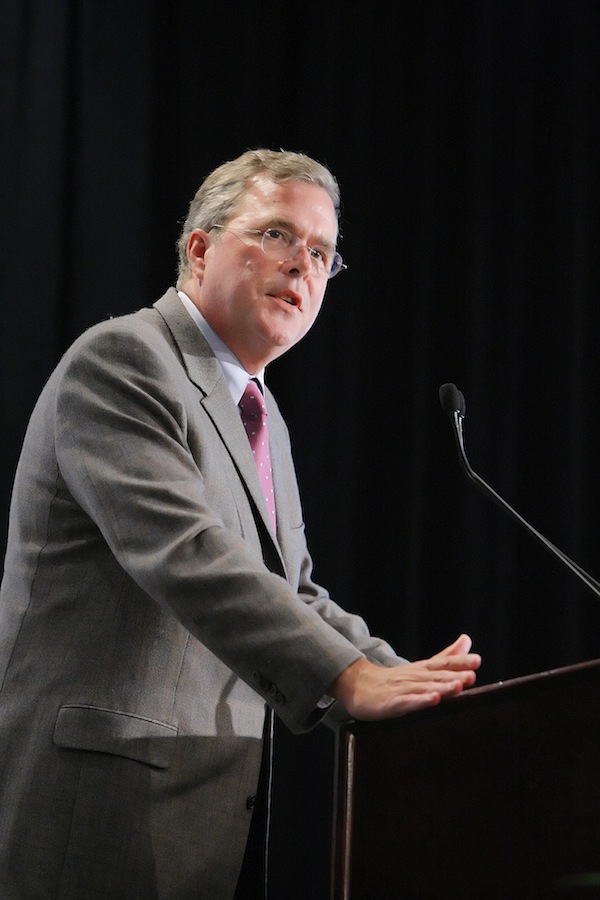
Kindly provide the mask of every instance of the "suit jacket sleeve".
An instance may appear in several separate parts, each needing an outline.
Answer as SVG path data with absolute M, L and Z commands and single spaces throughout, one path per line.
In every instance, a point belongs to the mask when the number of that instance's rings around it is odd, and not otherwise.
M 292 730 L 300 731 L 315 724 L 317 703 L 339 672 L 364 653 L 382 661 L 398 661 L 390 647 L 372 638 L 362 620 L 344 613 L 310 578 L 310 564 L 302 529 L 293 523 L 295 550 L 290 552 L 288 535 L 283 540 L 290 562 L 298 561 L 298 581 L 265 564 L 265 535 L 235 457 L 249 452 L 238 412 L 221 380 L 212 386 L 212 396 L 218 396 L 222 419 L 217 429 L 181 362 L 180 350 L 156 323 L 156 313 L 149 311 L 147 317 L 127 317 L 92 328 L 66 355 L 47 388 L 55 398 L 54 433 L 58 474 L 121 566 L 151 599 L 168 608 L 191 633 L 269 702 Z M 285 510 L 281 530 L 287 530 Z

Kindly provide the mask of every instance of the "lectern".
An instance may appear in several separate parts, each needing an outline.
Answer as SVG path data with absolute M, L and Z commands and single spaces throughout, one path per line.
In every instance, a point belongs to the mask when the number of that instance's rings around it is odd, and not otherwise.
M 539 900 L 545 898 L 600 897 L 600 659 L 589 662 L 472 689 L 431 709 L 378 723 L 350 722 L 339 731 L 337 747 L 332 900 Z

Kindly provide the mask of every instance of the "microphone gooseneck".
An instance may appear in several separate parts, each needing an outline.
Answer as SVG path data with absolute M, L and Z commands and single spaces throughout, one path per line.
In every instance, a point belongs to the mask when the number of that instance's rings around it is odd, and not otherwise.
M 530 534 L 560 561 L 564 565 L 572 571 L 596 596 L 600 599 L 600 584 L 576 563 L 546 538 L 529 523 L 505 500 L 475 472 L 470 464 L 465 451 L 464 440 L 463 421 L 465 417 L 466 405 L 464 396 L 453 383 L 442 384 L 439 390 L 439 397 L 443 410 L 451 419 L 459 456 L 459 461 L 464 474 L 487 496 L 514 519 Z

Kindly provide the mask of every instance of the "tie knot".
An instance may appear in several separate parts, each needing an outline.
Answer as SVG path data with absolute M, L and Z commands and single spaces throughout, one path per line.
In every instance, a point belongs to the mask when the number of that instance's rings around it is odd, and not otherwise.
M 249 380 L 239 404 L 242 413 L 242 417 L 244 421 L 250 420 L 254 422 L 260 421 L 260 425 L 266 425 L 266 421 L 262 418 L 267 416 L 267 412 L 262 392 L 259 386 L 254 380 Z

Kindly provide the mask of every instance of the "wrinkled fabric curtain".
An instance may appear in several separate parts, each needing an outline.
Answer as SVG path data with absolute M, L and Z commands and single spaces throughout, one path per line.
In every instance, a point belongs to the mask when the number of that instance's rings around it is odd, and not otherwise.
M 480 684 L 600 656 L 600 600 L 462 477 L 450 426 L 438 402 L 439 385 L 454 381 L 466 397 L 465 439 L 472 466 L 524 517 L 590 573 L 600 578 L 598 363 L 598 200 L 600 13 L 594 1 L 493 0 L 413 3 L 384 16 L 378 7 L 351 9 L 339 0 L 297 8 L 258 2 L 237 7 L 166 2 L 123 4 L 114 0 L 5 0 L 0 11 L 3 312 L 0 339 L 0 401 L 4 425 L 0 520 L 4 544 L 10 489 L 24 428 L 40 388 L 70 341 L 95 321 L 151 304 L 175 278 L 175 241 L 190 198 L 210 168 L 254 145 L 305 151 L 329 165 L 340 181 L 343 201 L 341 250 L 349 268 L 330 284 L 322 313 L 310 335 L 267 373 L 292 432 L 316 574 L 340 603 L 365 616 L 373 629 L 412 659 L 430 655 L 466 630 L 485 659 Z M 327 898 L 313 887 L 328 880 L 332 761 L 332 736 L 317 733 L 300 738 L 279 734 L 275 856 L 283 856 L 302 897 Z M 308 438 L 299 429 L 310 410 L 315 432 Z

